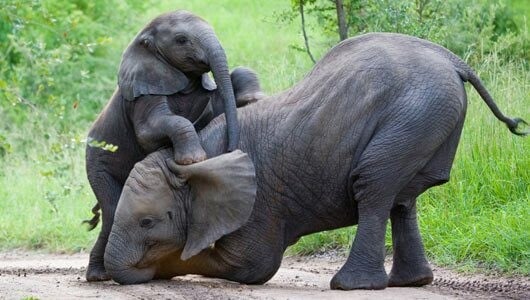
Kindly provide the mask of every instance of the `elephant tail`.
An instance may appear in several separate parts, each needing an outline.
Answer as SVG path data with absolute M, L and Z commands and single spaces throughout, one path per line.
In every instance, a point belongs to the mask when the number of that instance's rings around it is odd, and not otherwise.
M 92 210 L 91 210 L 94 215 L 92 219 L 88 220 L 84 220 L 83 219 L 82 224 L 88 224 L 88 231 L 90 231 L 94 229 L 98 224 L 100 219 L 100 215 L 101 215 L 99 211 L 100 210 L 100 206 L 99 203 L 98 203 L 93 206 Z
M 507 125 L 507 126 L 512 133 L 519 136 L 527 136 L 530 132 L 526 131 L 521 131 L 517 128 L 522 124 L 527 126 L 529 124 L 521 118 L 510 118 L 504 115 L 500 110 L 490 94 L 484 86 L 482 82 L 471 68 L 464 62 L 457 57 L 453 55 L 457 60 L 455 64 L 458 73 L 463 80 L 469 82 L 473 86 L 489 108 L 495 116 L 498 119 Z

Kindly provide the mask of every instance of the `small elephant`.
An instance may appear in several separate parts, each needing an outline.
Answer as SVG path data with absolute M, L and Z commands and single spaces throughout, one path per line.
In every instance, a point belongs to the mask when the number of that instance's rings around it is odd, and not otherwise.
M 239 106 L 255 101 L 263 96 L 256 74 L 252 70 L 240 67 L 229 73 L 225 54 L 213 30 L 204 20 L 185 11 L 176 11 L 159 16 L 142 29 L 124 52 L 119 70 L 118 87 L 110 100 L 89 131 L 89 138 L 118 146 L 117 151 L 113 153 L 97 147 L 88 146 L 86 152 L 86 166 L 88 179 L 98 201 L 92 210 L 95 215 L 89 222 L 91 229 L 97 225 L 100 215 L 98 211 L 101 207 L 103 225 L 97 241 L 91 252 L 86 277 L 88 281 L 108 280 L 103 263 L 103 255 L 112 223 L 115 209 L 125 181 L 135 163 L 143 159 L 147 154 L 165 146 L 173 146 L 173 158 L 180 164 L 188 164 L 206 159 L 206 155 L 200 143 L 196 130 L 200 129 L 216 116 L 225 112 L 228 126 L 229 151 L 236 148 L 239 132 L 236 116 L 236 100 Z M 216 83 L 205 73 L 211 70 Z
M 464 81 L 469 81 L 496 116 L 515 134 L 525 135 L 518 126 L 525 121 L 504 117 L 472 69 L 447 49 L 424 40 L 400 34 L 373 33 L 346 40 L 330 50 L 305 78 L 287 91 L 238 110 L 241 132 L 240 151 L 222 154 L 228 141 L 223 133 L 226 127 L 225 119 L 216 118 L 198 134 L 209 159 L 189 166 L 177 165 L 171 158 L 171 149 L 165 149 L 152 153 L 135 166 L 126 182 L 119 202 L 104 259 L 109 274 L 118 283 L 129 284 L 186 274 L 199 274 L 251 284 L 265 283 L 279 268 L 285 249 L 303 235 L 358 224 L 357 232 L 347 261 L 330 282 L 331 289 L 383 289 L 389 286 L 422 286 L 432 282 L 433 274 L 426 258 L 417 223 L 416 198 L 428 188 L 447 182 L 464 122 L 467 103 Z M 392 225 L 393 265 L 389 276 L 384 270 L 386 223 L 390 219 Z

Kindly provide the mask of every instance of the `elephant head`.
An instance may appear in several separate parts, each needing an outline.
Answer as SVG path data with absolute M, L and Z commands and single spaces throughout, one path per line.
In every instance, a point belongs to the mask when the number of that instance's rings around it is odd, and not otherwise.
M 237 147 L 239 136 L 239 130 L 237 121 L 236 104 L 225 53 L 212 28 L 208 23 L 199 17 L 185 11 L 176 11 L 161 15 L 153 20 L 142 30 L 138 34 L 125 51 L 122 58 L 118 76 L 118 85 L 124 98 L 131 101 L 143 95 L 169 95 L 186 90 L 196 82 L 202 81 L 203 86 L 210 91 L 216 87 L 206 73 L 211 70 L 222 98 L 226 117 L 229 142 L 227 151 L 234 151 Z
M 117 208 L 112 229 L 104 255 L 105 267 L 110 276 L 117 282 L 123 284 L 141 283 L 151 280 L 156 272 L 156 262 L 164 257 L 177 251 L 181 252 L 180 259 L 185 260 L 195 255 L 223 236 L 240 228 L 248 219 L 252 211 L 257 189 L 253 163 L 248 156 L 239 150 L 187 166 L 178 166 L 171 157 L 171 151 L 164 150 L 153 153 L 135 166 L 125 184 Z

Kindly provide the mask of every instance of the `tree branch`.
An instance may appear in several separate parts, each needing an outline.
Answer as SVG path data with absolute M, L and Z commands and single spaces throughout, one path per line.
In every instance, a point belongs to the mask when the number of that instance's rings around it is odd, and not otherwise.
M 305 22 L 303 2 L 305 2 L 303 0 L 299 0 L 299 10 L 301 18 L 301 22 L 303 35 L 306 49 L 306 51 L 308 54 L 313 63 L 317 63 L 316 62 L 310 50 L 308 39 L 305 28 Z
M 337 16 L 340 41 L 342 41 L 348 38 L 348 28 L 344 11 L 343 1 L 341 0 L 335 0 L 335 4 L 337 12 Z

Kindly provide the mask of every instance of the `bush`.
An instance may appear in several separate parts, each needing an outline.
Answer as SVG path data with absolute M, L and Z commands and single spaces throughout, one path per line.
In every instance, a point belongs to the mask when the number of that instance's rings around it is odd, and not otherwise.
M 123 42 L 114 38 L 118 32 L 129 26 L 129 18 L 118 19 L 112 17 L 115 13 L 139 10 L 142 6 L 141 1 L 116 1 L 65 1 L 11 1 L 3 5 L 0 15 L 0 51 L 5 59 L 0 60 L 0 116 L 5 122 L 2 129 L 9 131 L 15 126 L 19 126 L 35 119 L 51 118 L 55 121 L 53 127 L 61 131 L 71 131 L 73 122 L 82 122 L 93 119 L 101 104 L 108 99 L 114 86 L 116 67 L 121 47 L 116 47 Z M 107 22 L 112 19 L 112 23 Z
M 490 0 L 469 1 L 453 0 L 406 0 L 402 1 L 384 0 L 343 0 L 349 34 L 351 36 L 369 32 L 393 32 L 407 34 L 430 40 L 446 47 L 462 57 L 468 60 L 471 64 L 482 61 L 484 57 L 492 53 L 499 54 L 504 61 L 518 59 L 528 61 L 530 57 L 530 47 L 527 27 L 518 26 L 516 20 L 517 14 L 502 2 Z M 283 21 L 292 22 L 299 13 L 299 2 L 303 1 L 306 13 L 309 17 L 313 17 L 314 23 L 307 26 L 319 37 L 314 41 L 318 46 L 329 48 L 337 42 L 338 30 L 336 10 L 334 1 L 324 0 L 292 0 L 292 9 L 277 15 L 278 19 Z

